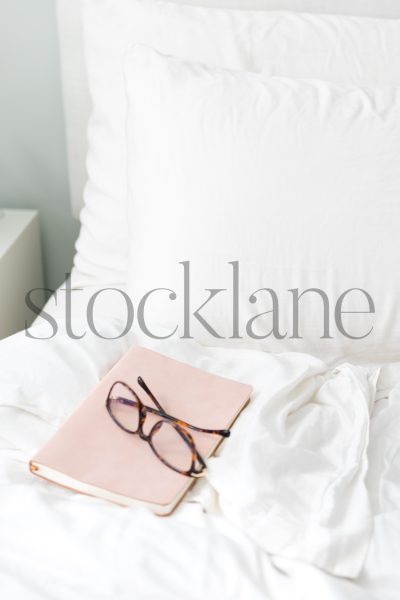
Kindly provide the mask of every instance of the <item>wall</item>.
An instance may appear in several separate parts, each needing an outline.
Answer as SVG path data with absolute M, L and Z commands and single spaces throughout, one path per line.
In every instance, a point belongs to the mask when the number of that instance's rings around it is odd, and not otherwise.
M 71 267 L 74 250 L 74 242 L 78 233 L 78 223 L 71 215 L 69 196 L 59 62 L 59 54 L 54 0 L 0 0 L 0 207 L 11 208 L 35 208 L 39 210 L 41 226 L 44 268 L 47 287 L 54 288 L 60 284 Z

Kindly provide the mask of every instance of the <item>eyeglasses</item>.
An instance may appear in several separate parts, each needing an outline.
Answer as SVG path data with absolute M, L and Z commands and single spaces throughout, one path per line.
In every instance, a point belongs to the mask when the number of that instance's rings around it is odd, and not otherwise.
M 206 463 L 197 449 L 192 436 L 187 429 L 203 433 L 219 435 L 225 438 L 230 436 L 230 431 L 226 429 L 218 430 L 201 428 L 185 422 L 166 413 L 159 402 L 141 377 L 138 377 L 137 382 L 154 404 L 156 408 L 143 404 L 135 391 L 122 381 L 116 381 L 111 387 L 106 400 L 106 408 L 113 421 L 124 431 L 131 434 L 139 434 L 140 438 L 148 443 L 155 454 L 166 466 L 183 475 L 197 478 L 205 475 Z M 162 418 L 156 421 L 147 435 L 144 430 L 144 424 L 149 413 Z

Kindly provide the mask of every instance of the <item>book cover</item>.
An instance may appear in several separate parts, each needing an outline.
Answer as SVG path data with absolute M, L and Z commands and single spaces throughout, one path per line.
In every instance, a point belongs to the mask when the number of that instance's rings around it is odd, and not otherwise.
M 107 399 L 114 395 L 128 398 L 129 394 L 119 393 L 110 390 L 130 388 L 143 404 L 156 412 L 146 412 L 143 428 L 144 435 L 148 435 L 156 423 L 162 421 L 166 424 L 159 429 L 172 432 L 171 439 L 158 435 L 162 442 L 169 441 L 173 451 L 179 446 L 186 458 L 189 449 L 177 430 L 168 427 L 168 420 L 157 414 L 157 402 L 168 415 L 197 427 L 213 430 L 228 430 L 248 402 L 252 390 L 250 386 L 209 373 L 142 347 L 132 347 L 118 362 L 30 462 L 30 469 L 34 474 L 74 490 L 129 506 L 139 502 L 147 505 L 158 515 L 170 514 L 196 480 L 172 469 L 167 464 L 186 470 L 185 461 L 162 445 L 152 444 L 159 454 L 167 460 L 165 465 L 149 444 L 137 434 L 128 433 L 113 420 L 107 407 Z M 218 435 L 193 430 L 179 424 L 189 435 L 201 457 L 207 461 L 224 438 Z M 130 430 L 133 403 L 129 399 L 122 401 L 121 407 L 125 412 L 119 421 Z M 138 377 L 145 383 L 155 398 L 156 404 L 138 382 Z M 232 443 L 231 437 L 224 443 Z

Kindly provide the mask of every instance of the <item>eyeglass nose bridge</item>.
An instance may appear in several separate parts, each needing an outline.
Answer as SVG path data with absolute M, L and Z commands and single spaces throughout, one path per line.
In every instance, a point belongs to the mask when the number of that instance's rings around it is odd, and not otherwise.
M 148 423 L 147 417 L 148 413 L 151 414 L 151 412 L 146 410 L 146 408 L 141 402 L 139 405 L 139 426 L 138 433 L 140 438 L 148 443 L 150 440 L 153 432 L 154 426 L 158 423 L 154 424 Z M 146 424 L 150 427 L 147 434 L 145 430 Z
M 140 439 L 144 440 L 144 441 L 148 442 L 150 438 L 150 434 L 146 434 L 143 430 L 143 428 L 141 427 L 138 432 Z

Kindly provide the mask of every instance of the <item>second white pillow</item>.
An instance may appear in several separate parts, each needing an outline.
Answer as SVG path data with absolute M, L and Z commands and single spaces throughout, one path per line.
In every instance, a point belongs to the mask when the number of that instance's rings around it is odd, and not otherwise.
M 212 68 L 163 56 L 147 47 L 135 46 L 128 57 L 126 71 L 130 112 L 128 129 L 130 200 L 130 286 L 140 326 L 150 335 L 192 337 L 205 344 L 237 344 L 277 351 L 296 350 L 316 353 L 330 359 L 357 353 L 380 360 L 385 353 L 397 354 L 400 328 L 398 257 L 400 253 L 397 231 L 400 220 L 400 93 L 398 88 L 363 89 L 356 87 L 342 87 L 322 81 L 269 78 L 261 74 Z
M 221 9 L 185 5 L 157 0 L 82 0 L 86 68 L 93 108 L 88 130 L 89 151 L 87 159 L 88 181 L 84 194 L 85 204 L 80 217 L 82 225 L 75 259 L 74 284 L 126 285 L 128 238 L 126 223 L 126 156 L 125 135 L 126 103 L 123 74 L 123 58 L 130 44 L 139 43 L 149 45 L 162 52 L 216 66 L 267 72 L 271 74 L 295 77 L 318 77 L 341 83 L 377 83 L 387 85 L 400 82 L 400 20 L 378 19 L 333 15 L 324 15 Z

